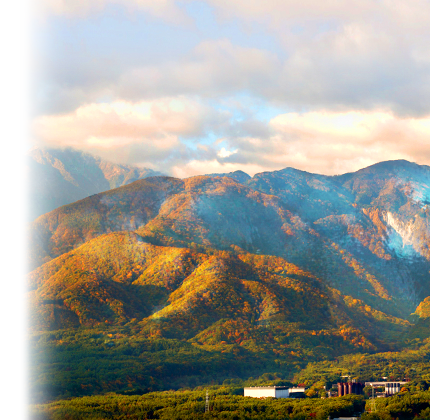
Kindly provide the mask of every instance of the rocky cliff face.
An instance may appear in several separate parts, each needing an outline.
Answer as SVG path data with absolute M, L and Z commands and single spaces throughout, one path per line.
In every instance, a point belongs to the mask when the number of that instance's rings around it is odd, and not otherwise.
M 111 163 L 86 153 L 71 149 L 33 149 L 30 153 L 28 163 L 29 167 L 30 199 L 29 216 L 30 220 L 63 205 L 71 203 L 97 193 L 121 186 L 149 176 L 161 175 L 161 173 L 149 169 Z
M 430 168 L 405 161 L 391 161 L 380 163 L 353 173 L 332 177 L 313 174 L 289 168 L 279 171 L 258 174 L 246 183 L 252 187 L 277 196 L 290 205 L 295 212 L 326 240 L 332 241 L 341 247 L 365 267 L 375 269 L 379 273 L 376 277 L 386 279 L 380 283 L 394 295 L 402 292 L 415 306 L 427 292 L 428 283 L 427 265 L 430 260 L 429 246 L 430 236 L 428 199 L 430 195 Z

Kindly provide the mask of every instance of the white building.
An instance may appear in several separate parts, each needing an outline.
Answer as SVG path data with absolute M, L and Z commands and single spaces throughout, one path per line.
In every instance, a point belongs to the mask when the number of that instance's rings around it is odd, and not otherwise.
M 358 417 L 340 417 L 332 419 L 333 420 L 357 420 L 360 418 Z
M 290 398 L 294 396 L 291 394 L 299 393 L 305 393 L 305 387 L 298 387 L 290 388 L 283 386 L 264 386 L 260 387 L 248 387 L 244 388 L 244 397 L 265 398 L 269 397 L 276 398 Z
M 399 392 L 400 392 L 402 385 L 406 384 L 408 382 L 402 381 L 397 381 L 395 382 L 366 382 L 365 384 L 366 386 L 377 387 L 385 387 L 385 396 L 388 396 L 393 395 Z

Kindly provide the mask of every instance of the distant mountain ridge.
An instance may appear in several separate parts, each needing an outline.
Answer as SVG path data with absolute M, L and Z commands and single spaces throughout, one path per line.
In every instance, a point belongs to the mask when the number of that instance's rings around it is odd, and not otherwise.
M 246 173 L 240 170 L 238 170 L 233 172 L 227 173 L 217 173 L 207 174 L 204 176 L 215 177 L 228 177 L 233 179 L 240 183 L 244 184 L 249 181 L 252 177 Z
M 29 154 L 29 185 L 30 201 L 29 216 L 31 220 L 58 207 L 71 203 L 97 193 L 121 186 L 149 176 L 163 175 L 161 173 L 148 168 L 142 168 L 112 163 L 87 153 L 70 148 L 60 149 L 44 149 L 34 148 Z

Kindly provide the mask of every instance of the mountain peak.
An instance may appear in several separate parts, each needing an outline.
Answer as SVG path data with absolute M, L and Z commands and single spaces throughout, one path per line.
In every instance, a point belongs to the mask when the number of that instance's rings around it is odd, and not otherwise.
M 251 180 L 251 176 L 241 170 L 237 170 L 237 171 L 226 173 L 217 173 L 207 174 L 204 176 L 213 177 L 227 177 L 231 178 L 240 183 L 246 183 L 250 178 Z
M 389 172 L 396 173 L 406 171 L 428 170 L 430 168 L 425 165 L 420 165 L 416 163 L 403 159 L 397 160 L 391 160 L 379 162 L 377 163 L 361 169 L 353 173 L 347 173 L 350 174 L 360 174 L 382 172 Z

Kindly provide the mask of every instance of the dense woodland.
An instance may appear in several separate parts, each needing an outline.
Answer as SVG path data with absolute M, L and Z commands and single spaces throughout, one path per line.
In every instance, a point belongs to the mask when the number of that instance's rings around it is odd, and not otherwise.
M 177 420 L 198 419 L 217 419 L 252 420 L 257 419 L 272 420 L 302 420 L 311 419 L 324 420 L 328 418 L 357 416 L 362 413 L 362 420 L 389 420 L 393 419 L 406 420 L 428 420 L 430 416 L 430 391 L 413 391 L 405 389 L 400 393 L 392 397 L 376 399 L 374 406 L 371 400 L 365 400 L 363 396 L 351 395 L 335 398 L 326 398 L 276 399 L 272 398 L 258 399 L 241 396 L 242 388 L 226 386 L 194 390 L 155 392 L 139 396 L 127 396 L 115 394 L 108 394 L 104 396 L 85 397 L 59 401 L 49 404 L 32 406 L 31 415 L 34 420 L 55 420 L 66 419 L 70 420 L 91 419 L 173 419 Z M 209 398 L 209 412 L 205 413 L 206 390 Z
M 291 419 L 300 420 L 310 418 L 322 419 L 326 420 L 328 416 L 349 416 L 362 411 L 365 403 L 363 397 L 357 396 L 349 396 L 333 399 L 276 399 L 272 398 L 260 400 L 239 395 L 244 390 L 234 387 L 221 387 L 209 390 L 209 413 L 205 413 L 205 402 L 206 394 L 205 390 L 185 391 L 171 391 L 151 393 L 141 396 L 127 396 L 112 394 L 104 396 L 78 398 L 68 401 L 60 401 L 45 405 L 39 405 L 32 408 L 33 420 L 58 419 L 127 419 L 202 419 L 206 418 L 215 419 Z
M 31 388 L 32 402 L 47 402 L 55 399 L 114 392 L 129 394 L 200 386 L 228 383 L 232 377 L 239 386 L 305 384 L 308 388 L 308 396 L 318 396 L 324 387 L 328 389 L 345 375 L 360 380 L 377 380 L 385 376 L 391 380 L 407 379 L 430 381 L 430 360 L 428 339 L 424 345 L 415 344 L 415 350 L 369 354 L 351 354 L 324 361 L 317 361 L 324 356 L 314 353 L 314 345 L 299 338 L 294 345 L 304 355 L 303 359 L 290 362 L 271 352 L 258 351 L 259 347 L 253 352 L 244 350 L 240 346 L 220 344 L 209 348 L 196 344 L 173 339 L 142 338 L 132 333 L 132 328 L 71 331 L 60 331 L 45 334 L 32 341 L 33 365 L 31 372 Z

